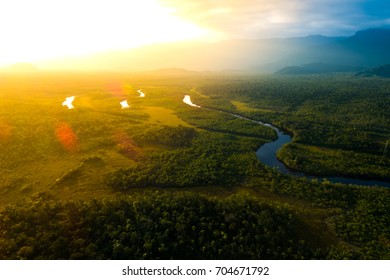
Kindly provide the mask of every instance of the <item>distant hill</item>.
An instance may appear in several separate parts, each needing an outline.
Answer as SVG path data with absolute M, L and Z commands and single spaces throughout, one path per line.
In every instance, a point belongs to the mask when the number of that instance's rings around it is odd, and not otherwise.
M 33 65 L 35 64 L 20 62 L 22 63 L 17 63 L 10 65 L 7 66 L 1 69 L 1 70 L 13 72 L 35 72 L 39 70 L 37 66 Z
M 386 64 L 388 65 L 385 65 L 373 68 L 365 71 L 361 71 L 361 72 L 355 74 L 355 76 L 366 77 L 377 76 L 379 77 L 390 78 L 390 64 Z
M 302 66 L 290 66 L 281 69 L 274 73 L 279 74 L 291 74 L 295 75 L 308 74 L 313 74 L 317 73 L 313 71 Z
M 198 71 L 222 71 L 228 69 L 231 71 L 260 71 L 273 72 L 287 64 L 283 61 L 279 60 L 284 57 L 289 57 L 306 47 L 314 47 L 321 44 L 332 42 L 341 38 L 326 37 L 322 36 L 309 36 L 305 37 L 250 40 L 227 40 L 214 43 L 185 42 L 165 43 L 151 45 L 133 49 L 100 53 L 86 57 L 75 57 L 64 60 L 56 60 L 46 61 L 40 65 L 44 68 L 81 69 L 85 70 L 98 69 L 124 71 L 148 71 L 156 69 L 162 69 L 177 68 Z
M 329 67 L 324 64 L 350 67 L 358 67 L 359 70 L 384 64 L 390 64 L 390 29 L 370 29 L 356 32 L 352 37 L 327 37 L 319 35 L 291 38 L 278 38 L 251 40 L 227 40 L 214 43 L 188 42 L 182 42 L 164 43 L 146 46 L 128 50 L 106 52 L 84 57 L 67 58 L 66 60 L 57 60 L 47 61 L 41 64 L 42 68 L 66 69 L 132 71 L 146 71 L 167 68 L 177 68 L 198 71 L 220 71 L 226 69 L 262 72 L 274 72 L 289 65 L 302 65 L 289 70 L 295 72 L 345 72 L 345 70 L 331 69 L 318 69 Z M 309 67 L 304 65 L 320 63 L 320 67 Z
M 146 71 L 153 74 L 166 75 L 192 75 L 196 73 L 198 73 L 197 72 L 179 68 L 163 68 L 154 70 L 150 71 Z
M 312 64 L 307 64 L 299 66 L 292 66 L 286 67 L 281 69 L 276 72 L 278 74 L 291 74 L 295 75 L 304 74 L 320 74 L 339 73 L 354 72 L 361 71 L 362 67 L 355 66 L 339 65 L 334 64 L 316 63 L 310 63 Z
M 296 55 L 287 60 L 292 64 L 298 65 L 317 61 L 332 64 L 338 64 L 371 67 L 386 63 L 390 63 L 390 30 L 386 29 L 367 29 L 369 30 L 360 31 L 351 37 L 345 38 L 328 43 L 320 45 L 315 48 L 310 47 L 303 49 L 296 53 Z

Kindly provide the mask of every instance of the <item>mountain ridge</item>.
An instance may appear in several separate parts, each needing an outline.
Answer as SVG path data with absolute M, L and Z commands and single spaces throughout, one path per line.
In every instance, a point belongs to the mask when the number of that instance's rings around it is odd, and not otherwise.
M 87 69 L 99 69 L 123 71 L 146 71 L 158 69 L 175 68 L 185 69 L 193 71 L 220 71 L 224 69 L 273 72 L 288 66 L 316 63 L 334 64 L 366 68 L 390 63 L 390 29 L 368 29 L 359 31 L 349 37 L 328 37 L 320 35 L 311 35 L 304 37 L 276 38 L 247 40 L 243 39 L 235 40 L 226 40 L 213 43 L 195 42 L 175 42 L 150 45 L 128 50 L 110 51 L 91 55 L 87 57 L 71 58 L 64 60 L 54 60 L 43 62 L 38 66 L 44 68 Z
M 373 76 L 386 78 L 390 78 L 390 64 L 385 64 L 387 65 L 381 65 L 381 66 L 370 69 L 356 73 L 355 76 L 358 77 L 373 77 Z
M 356 72 L 364 70 L 362 67 L 345 65 L 334 64 L 318 63 L 312 63 L 310 64 L 306 64 L 298 66 L 291 66 L 285 67 L 275 72 L 277 74 L 289 74 L 293 75 L 306 74 L 320 74 L 343 73 L 356 73 Z

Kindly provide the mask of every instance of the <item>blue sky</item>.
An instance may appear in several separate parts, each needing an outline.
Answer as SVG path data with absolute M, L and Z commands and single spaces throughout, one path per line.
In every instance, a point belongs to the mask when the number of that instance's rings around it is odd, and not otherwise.
M 201 26 L 218 32 L 229 38 L 234 37 L 245 37 L 249 38 L 302 36 L 316 34 L 332 36 L 349 36 L 362 29 L 390 26 L 390 0 L 385 0 L 160 0 L 160 3 L 172 9 L 174 14 L 191 21 Z

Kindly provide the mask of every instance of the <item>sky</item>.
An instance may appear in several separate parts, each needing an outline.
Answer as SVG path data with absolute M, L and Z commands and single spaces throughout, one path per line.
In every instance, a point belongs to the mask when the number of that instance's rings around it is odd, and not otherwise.
M 341 36 L 349 36 L 362 29 L 390 26 L 390 0 L 384 0 L 33 0 L 0 0 L 0 65 L 22 62 L 32 62 L 43 59 L 84 55 L 107 50 L 127 49 L 154 43 L 189 40 L 212 42 L 227 39 L 249 39 L 279 37 L 291 37 L 312 35 Z

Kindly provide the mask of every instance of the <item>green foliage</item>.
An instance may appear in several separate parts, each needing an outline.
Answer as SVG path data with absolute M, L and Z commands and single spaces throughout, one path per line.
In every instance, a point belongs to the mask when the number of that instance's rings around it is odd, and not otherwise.
M 191 147 L 180 148 L 175 150 L 159 152 L 153 154 L 139 162 L 137 166 L 116 171 L 108 175 L 106 181 L 107 185 L 117 190 L 126 190 L 136 187 L 179 187 L 209 185 L 233 185 L 242 182 L 247 176 L 253 176 L 259 168 L 259 164 L 252 150 L 253 144 L 246 139 L 241 140 L 235 136 L 217 135 L 207 132 L 201 132 L 200 137 L 193 140 Z
M 337 184 L 333 184 L 327 181 L 323 182 L 301 178 L 293 178 L 278 174 L 270 174 L 261 178 L 254 179 L 252 183 L 254 187 L 263 189 L 269 192 L 309 202 L 316 207 L 327 209 L 333 209 L 326 223 L 330 224 L 334 227 L 340 242 L 337 246 L 331 245 L 327 258 L 334 259 L 388 259 L 390 246 L 390 189 L 384 188 L 367 187 Z
M 198 127 L 209 131 L 220 132 L 239 135 L 243 136 L 256 137 L 268 140 L 269 141 L 276 139 L 276 135 L 275 131 L 268 127 L 263 126 L 251 121 L 239 118 L 223 112 L 205 109 L 198 109 L 196 110 L 192 110 L 180 111 L 179 114 L 180 117 L 190 123 Z
M 314 171 L 314 174 L 328 175 L 330 171 L 335 169 L 332 165 L 336 162 L 344 167 L 337 170 L 337 174 L 348 175 L 358 175 L 358 177 L 383 178 L 390 179 L 386 167 L 390 154 L 387 152 L 387 159 L 383 159 L 386 141 L 390 138 L 390 129 L 388 120 L 390 119 L 390 100 L 389 89 L 390 81 L 386 79 L 358 79 L 343 75 L 286 77 L 275 76 L 259 77 L 241 77 L 203 86 L 199 89 L 211 99 L 223 98 L 244 102 L 254 108 L 260 108 L 257 112 L 253 110 L 240 112 L 248 117 L 272 123 L 294 134 L 293 142 L 312 146 L 316 146 L 343 151 L 341 157 L 336 152 L 326 155 L 333 158 L 328 160 L 321 160 L 318 153 L 304 151 L 305 160 L 301 160 L 299 164 L 299 170 Z M 293 160 L 303 158 L 298 149 L 289 149 L 287 154 L 286 150 L 280 154 L 281 159 L 294 168 L 298 167 Z M 345 164 L 348 157 L 359 158 L 357 162 L 359 166 L 348 168 Z M 376 169 L 376 161 L 380 166 Z
M 164 125 L 159 125 L 159 126 L 148 129 L 139 134 L 134 137 L 136 141 L 142 143 L 146 143 L 156 145 L 161 145 L 167 147 L 179 147 L 190 146 L 192 139 L 196 136 L 196 132 L 194 128 L 184 127 L 180 125 L 176 127 Z
M 36 201 L 21 207 L 8 207 L 0 213 L 0 259 L 177 259 L 281 259 L 310 257 L 314 254 L 304 246 L 293 240 L 294 219 L 286 210 L 276 209 L 247 196 L 235 196 L 225 199 L 209 198 L 191 193 L 173 194 L 148 193 L 139 196 L 87 202 L 71 202 L 65 203 L 50 201 Z
M 360 178 L 390 179 L 390 158 L 377 156 L 366 153 L 329 149 L 322 148 L 322 149 L 310 146 L 294 143 L 292 143 L 281 148 L 278 152 L 277 156 L 288 166 L 293 169 L 302 171 L 308 174 L 312 174 L 334 176 L 342 175 L 357 178 L 362 177 Z
M 366 259 L 384 259 L 388 260 L 390 257 L 390 216 L 389 214 L 390 196 L 388 191 L 385 195 L 378 195 L 374 192 L 366 192 L 360 196 L 353 211 L 346 212 L 338 218 L 336 225 L 339 235 L 345 240 L 362 247 L 361 250 L 361 255 Z
M 301 77 L 297 78 L 272 76 L 262 77 L 199 75 L 179 79 L 154 76 L 107 74 L 95 76 L 57 75 L 47 76 L 43 74 L 23 78 L 5 77 L 0 85 L 1 104 L 0 121 L 0 173 L 2 180 L 0 188 L 0 259 L 227 259 L 311 259 L 389 259 L 390 189 L 359 187 L 285 176 L 260 164 L 253 153 L 259 146 L 276 138 L 274 131 L 253 122 L 203 108 L 192 108 L 182 103 L 183 94 L 195 94 L 194 102 L 205 107 L 240 113 L 250 118 L 272 123 L 293 133 L 295 143 L 281 150 L 279 156 L 290 166 L 311 173 L 368 177 L 388 179 L 388 156 L 384 152 L 385 141 L 390 139 L 389 121 L 389 81 L 382 79 L 356 79 L 346 76 Z M 74 132 L 76 145 L 71 149 L 61 142 L 58 127 L 68 136 Z M 67 110 L 60 105 L 64 96 L 76 95 L 76 110 Z M 128 79 L 135 80 L 144 87 L 148 98 L 140 99 Z M 127 98 L 132 105 L 131 110 L 121 110 L 118 101 Z M 161 187 L 158 194 L 149 192 L 148 187 Z M 50 196 L 35 195 L 45 189 Z M 16 204 L 27 197 L 35 197 L 22 204 Z M 191 186 L 202 186 L 185 193 Z M 106 181 L 110 187 L 103 184 L 106 173 Z

